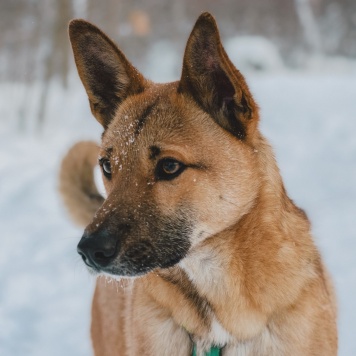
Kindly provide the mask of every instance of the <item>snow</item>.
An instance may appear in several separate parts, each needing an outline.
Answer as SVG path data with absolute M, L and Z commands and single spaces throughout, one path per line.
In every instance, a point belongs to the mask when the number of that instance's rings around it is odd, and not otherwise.
M 1 84 L 0 121 L 0 271 L 0 355 L 47 355 L 91 355 L 89 334 L 90 306 L 94 282 L 85 269 L 75 250 L 83 230 L 71 225 L 57 192 L 57 177 L 60 160 L 71 144 L 81 139 L 100 139 L 101 128 L 90 115 L 86 97 L 74 71 L 68 94 L 53 84 L 46 117 L 47 123 L 40 135 L 34 133 L 36 107 L 28 98 L 30 110 L 24 112 L 28 131 L 17 133 L 18 106 L 15 111 L 10 103 L 16 103 L 26 90 L 21 85 Z M 261 129 L 273 144 L 289 195 L 306 210 L 312 221 L 315 239 L 335 281 L 339 303 L 340 356 L 356 356 L 356 310 L 355 306 L 356 284 L 356 230 L 354 226 L 356 209 L 356 71 L 350 71 L 291 71 L 283 70 L 249 75 L 247 79 L 260 106 L 262 115 Z M 39 89 L 34 86 L 28 93 L 33 98 Z M 152 77 L 160 73 L 156 67 Z
M 174 44 L 168 41 L 160 40 L 162 41 L 158 41 L 151 47 L 147 57 L 145 66 L 148 71 L 150 71 L 150 76 L 155 79 L 156 82 L 165 82 L 174 81 L 178 79 L 180 75 L 180 71 L 181 59 L 176 50 Z
M 224 46 L 231 60 L 242 72 L 254 70 L 267 71 L 274 71 L 283 69 L 284 65 L 281 57 L 275 44 L 263 37 L 257 36 L 238 36 L 227 39 Z

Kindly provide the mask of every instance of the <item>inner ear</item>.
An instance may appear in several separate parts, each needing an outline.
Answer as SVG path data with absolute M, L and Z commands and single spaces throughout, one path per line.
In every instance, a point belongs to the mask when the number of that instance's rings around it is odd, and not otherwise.
M 106 128 L 113 118 L 118 107 L 128 96 L 140 93 L 144 90 L 147 82 L 143 77 L 132 65 L 114 43 L 99 29 L 93 25 L 83 20 L 72 20 L 69 26 L 69 33 L 75 60 L 79 75 L 88 95 L 91 109 L 93 114 L 100 123 Z
M 218 124 L 239 138 L 244 139 L 248 134 L 251 119 L 254 113 L 257 109 L 243 77 L 229 59 L 221 43 L 219 33 L 214 18 L 208 13 L 204 13 L 198 19 L 188 40 L 184 56 L 182 76 L 179 86 L 179 91 L 190 95 L 205 111 L 209 113 Z

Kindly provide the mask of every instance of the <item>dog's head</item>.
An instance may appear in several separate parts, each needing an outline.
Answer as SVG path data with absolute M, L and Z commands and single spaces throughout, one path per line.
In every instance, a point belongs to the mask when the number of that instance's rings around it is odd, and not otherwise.
M 254 150 L 254 142 L 257 137 L 258 110 L 243 77 L 230 61 L 221 44 L 216 23 L 210 14 L 204 13 L 198 19 L 187 42 L 180 81 L 166 84 L 155 84 L 147 80 L 135 69 L 112 41 L 96 27 L 82 20 L 71 21 L 69 32 L 78 71 L 88 95 L 92 113 L 104 128 L 99 162 L 101 166 L 108 197 L 87 228 L 77 248 L 86 263 L 95 271 L 121 276 L 135 276 L 144 274 L 154 269 L 171 267 L 184 258 L 190 250 L 196 248 L 207 239 L 237 223 L 252 207 L 258 191 L 258 175 Z

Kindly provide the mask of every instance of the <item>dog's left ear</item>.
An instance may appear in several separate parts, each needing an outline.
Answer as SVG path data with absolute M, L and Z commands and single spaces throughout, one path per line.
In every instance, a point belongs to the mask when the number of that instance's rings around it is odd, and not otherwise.
M 257 125 L 258 117 L 258 109 L 250 92 L 243 76 L 234 66 L 228 57 L 221 43 L 218 29 L 215 21 L 211 14 L 207 13 L 203 13 L 198 19 L 194 27 L 188 40 L 184 56 L 182 75 L 179 86 L 179 92 L 189 94 L 201 107 L 205 111 L 210 114 L 217 123 L 240 139 L 244 139 L 249 136 Z

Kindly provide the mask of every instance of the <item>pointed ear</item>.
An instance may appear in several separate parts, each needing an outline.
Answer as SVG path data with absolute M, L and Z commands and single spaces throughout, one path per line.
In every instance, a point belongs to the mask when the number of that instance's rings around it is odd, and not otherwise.
M 147 82 L 143 77 L 130 63 L 114 43 L 99 29 L 93 25 L 83 20 L 77 19 L 71 21 L 69 25 L 69 34 L 79 75 L 88 95 L 92 113 L 101 124 L 106 128 L 114 116 L 117 109 L 124 99 L 131 95 L 137 94 L 143 91 Z
M 258 110 L 256 105 L 245 81 L 243 76 L 234 66 L 228 57 L 221 43 L 218 29 L 214 18 L 208 13 L 203 13 L 198 19 L 194 27 L 188 40 L 184 56 L 182 75 L 179 86 L 179 91 L 190 95 L 201 107 L 205 111 L 210 114 L 217 123 L 240 139 L 245 139 L 253 131 L 257 124 L 258 114 Z

